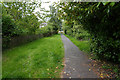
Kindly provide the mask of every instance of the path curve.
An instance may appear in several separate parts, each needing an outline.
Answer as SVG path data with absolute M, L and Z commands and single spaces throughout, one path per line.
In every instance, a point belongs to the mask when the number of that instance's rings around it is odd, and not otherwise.
M 90 63 L 90 61 L 87 57 L 83 52 L 79 50 L 79 48 L 70 41 L 66 36 L 62 35 L 61 36 L 62 40 L 64 44 L 65 54 L 65 65 L 64 69 L 62 73 L 62 78 L 98 78 L 98 77 L 90 68 L 88 64 Z

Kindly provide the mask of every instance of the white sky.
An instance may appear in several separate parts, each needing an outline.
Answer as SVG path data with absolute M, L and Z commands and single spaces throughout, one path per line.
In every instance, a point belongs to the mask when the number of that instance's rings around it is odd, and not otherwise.
M 41 8 L 45 8 L 45 10 L 50 11 L 50 10 L 49 6 L 53 4 L 54 2 L 58 2 L 58 0 L 41 0 L 42 4 L 41 2 Z M 48 14 L 50 14 L 50 12 L 45 13 L 44 11 L 40 11 L 40 8 L 36 8 L 34 12 L 38 12 Z M 42 15 L 41 13 L 40 15 Z M 40 18 L 40 20 L 41 20 L 41 19 Z M 48 19 L 47 18 L 47 20 L 48 20 Z
M 52 3 L 46 3 L 42 2 L 41 7 L 41 8 L 45 8 L 46 10 L 50 10 L 49 7 Z M 35 12 L 40 11 L 40 8 L 36 8 L 35 11 Z
M 52 5 L 52 2 L 46 3 L 48 1 L 43 0 L 45 1 L 42 1 L 41 6 L 41 8 L 44 8 L 46 10 L 50 11 L 50 10 L 49 6 Z M 50 13 L 45 13 L 44 11 L 40 11 L 40 8 L 36 8 L 34 11 L 34 13 L 37 12 L 48 14 Z M 41 14 L 39 14 L 42 16 L 45 16 Z M 40 19 L 39 19 L 40 21 L 42 20 Z
M 49 6 L 52 5 L 53 2 L 58 2 L 58 0 L 50 0 L 52 1 L 48 0 L 41 0 L 42 4 L 41 3 L 41 8 L 45 8 L 46 10 L 50 10 Z M 35 12 L 39 11 L 39 8 L 37 8 L 36 7 Z

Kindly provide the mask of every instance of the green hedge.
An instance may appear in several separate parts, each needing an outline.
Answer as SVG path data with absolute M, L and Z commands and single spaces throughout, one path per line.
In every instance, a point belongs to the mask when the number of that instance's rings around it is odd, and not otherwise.
M 66 23 L 65 25 L 69 26 L 69 29 L 73 30 L 72 29 L 74 28 L 71 23 L 74 22 L 78 23 L 78 25 L 82 25 L 82 29 L 83 28 L 92 36 L 91 39 L 91 48 L 92 52 L 96 54 L 97 55 L 99 59 L 105 60 L 116 63 L 120 63 L 120 2 L 101 2 L 91 3 L 87 2 L 85 3 L 81 3 L 75 2 L 77 3 L 69 2 L 68 1 L 67 5 L 63 3 L 62 2 L 59 6 L 62 8 L 60 12 L 59 10 L 60 13 L 64 13 L 66 14 L 62 14 L 62 18 L 66 21 Z M 74 33 L 74 36 L 77 35 L 76 38 L 84 36 L 84 34 L 82 34 Z M 73 33 L 72 31 L 72 34 L 69 30 L 69 34 L 72 35 Z M 81 28 L 79 27 L 75 30 L 79 30 Z M 67 30 L 68 28 L 63 28 Z M 68 8 L 72 7 L 71 8 L 71 9 Z

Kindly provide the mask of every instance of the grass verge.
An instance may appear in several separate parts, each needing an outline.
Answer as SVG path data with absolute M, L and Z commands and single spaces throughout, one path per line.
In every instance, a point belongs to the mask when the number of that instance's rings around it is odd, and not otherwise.
M 94 71 L 95 73 L 96 71 L 96 74 L 102 78 L 112 78 L 119 77 L 117 76 L 118 70 L 117 65 L 115 65 L 111 63 L 106 62 L 101 60 L 100 61 L 96 55 L 95 57 L 96 53 L 92 54 L 89 54 L 90 52 L 90 42 L 88 41 L 81 41 L 74 38 L 70 36 L 65 34 L 65 36 L 69 38 L 77 47 L 79 47 L 80 50 L 86 53 L 89 55 L 88 58 L 91 59 L 91 63 L 89 64 Z
M 62 62 L 64 55 L 64 50 L 62 40 L 60 35 L 55 35 L 51 37 L 47 37 L 28 43 L 3 52 L 3 57 L 2 55 L 3 60 L 2 65 L 2 77 L 5 78 L 59 78 L 60 76 L 61 70 L 63 67 Z
M 77 47 L 79 47 L 80 50 L 87 53 L 90 52 L 90 45 L 89 41 L 85 40 L 86 41 L 81 41 L 74 38 L 70 36 L 65 34 L 65 36 L 69 38 Z

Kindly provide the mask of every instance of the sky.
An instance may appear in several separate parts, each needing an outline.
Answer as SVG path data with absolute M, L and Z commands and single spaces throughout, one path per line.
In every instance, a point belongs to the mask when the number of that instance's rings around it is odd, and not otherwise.
M 52 3 L 48 3 L 42 2 L 41 7 L 41 8 L 45 8 L 46 10 L 50 10 L 49 7 Z M 41 9 L 37 8 L 36 7 L 35 12 L 40 11 L 40 10 Z
M 61 0 L 41 0 L 42 4 L 41 2 L 41 8 L 44 8 L 45 10 L 50 11 L 49 5 L 50 6 L 55 2 L 59 2 Z M 34 14 L 36 12 L 40 12 L 41 17 L 42 16 L 45 16 L 41 14 L 41 13 L 50 14 L 50 12 L 47 12 L 47 13 L 43 11 L 40 11 L 40 8 L 36 8 L 34 11 Z M 46 21 L 50 20 L 48 19 L 50 18 L 46 18 Z M 42 19 L 39 19 L 40 22 Z
M 55 1 L 43 0 L 42 0 L 41 7 L 41 8 L 45 8 L 45 10 L 50 11 L 50 10 L 49 6 L 53 4 L 52 3 Z M 36 12 L 45 13 L 46 15 L 46 13 L 42 11 L 40 11 L 40 8 L 37 8 L 33 11 Z M 50 12 L 47 13 L 48 14 L 50 14 Z M 41 14 L 40 14 L 40 15 L 44 16 Z M 40 21 L 42 20 L 40 19 L 39 19 Z M 48 1 L 49 1 L 49 2 L 48 3 Z M 48 20 L 48 19 L 47 18 L 47 20 Z
M 42 4 L 41 3 L 41 8 L 45 8 L 46 10 L 50 10 L 49 6 L 52 5 L 53 2 L 58 2 L 58 0 L 50 0 L 52 1 L 48 0 L 41 0 Z M 37 8 L 36 7 L 35 12 L 39 11 L 39 8 Z

